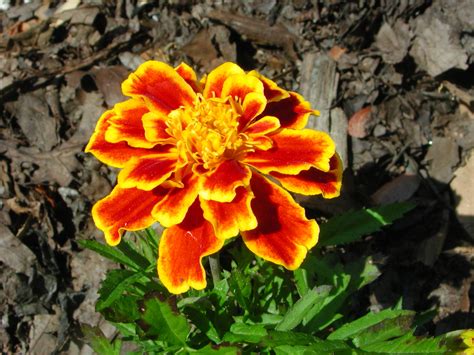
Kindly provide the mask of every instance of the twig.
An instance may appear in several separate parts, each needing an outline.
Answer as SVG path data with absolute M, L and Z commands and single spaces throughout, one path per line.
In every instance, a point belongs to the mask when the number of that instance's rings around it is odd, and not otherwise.
M 211 274 L 214 286 L 221 280 L 220 275 L 220 267 L 219 254 L 214 254 L 209 257 L 209 263 L 211 271 Z

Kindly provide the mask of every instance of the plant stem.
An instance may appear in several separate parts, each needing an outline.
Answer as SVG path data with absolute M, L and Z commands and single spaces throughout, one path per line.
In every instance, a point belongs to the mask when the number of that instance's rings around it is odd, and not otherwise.
M 214 254 L 210 256 L 209 257 L 209 263 L 211 271 L 211 274 L 214 286 L 221 280 L 220 275 L 220 267 L 219 254 Z

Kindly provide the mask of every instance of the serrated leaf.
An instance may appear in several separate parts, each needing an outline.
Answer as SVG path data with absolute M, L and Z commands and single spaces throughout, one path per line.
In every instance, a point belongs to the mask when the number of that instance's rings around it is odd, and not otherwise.
M 381 311 L 377 313 L 369 313 L 358 319 L 352 322 L 346 324 L 342 326 L 327 337 L 327 339 L 334 340 L 343 340 L 355 337 L 357 335 L 365 330 L 378 324 L 384 321 L 384 320 L 396 318 L 400 316 L 413 315 L 413 311 L 401 310 L 386 309 Z
M 350 347 L 342 341 L 334 341 L 324 340 L 320 339 L 308 334 L 304 333 L 288 331 L 283 332 L 279 331 L 268 331 L 268 335 L 262 339 L 261 344 L 263 346 L 274 348 L 281 346 L 323 346 L 326 348 L 332 348 L 333 350 L 340 349 L 350 349 Z
M 142 279 L 148 279 L 144 276 L 143 272 L 139 272 L 128 270 L 115 269 L 108 272 L 106 278 L 102 283 L 100 290 L 98 292 L 100 296 L 96 304 L 96 310 L 100 312 L 101 311 L 112 304 L 115 300 L 121 296 L 123 292 L 136 282 Z
M 138 306 L 137 302 L 139 298 L 137 296 L 121 295 L 109 306 L 103 309 L 101 312 L 105 319 L 111 322 L 126 323 L 132 323 L 139 318 Z
M 147 336 L 156 337 L 157 340 L 163 341 L 171 345 L 186 345 L 186 340 L 190 331 L 190 327 L 185 317 L 177 312 L 176 306 L 171 299 L 159 293 L 154 293 L 146 297 L 141 308 L 143 312 L 141 315 L 141 321 L 139 324 Z
M 135 270 L 141 270 L 140 265 L 138 264 L 128 256 L 124 254 L 118 249 L 116 247 L 112 247 L 92 240 L 79 240 L 78 243 L 81 247 L 86 248 L 92 250 L 105 257 L 115 262 L 122 264 L 131 268 Z
M 442 337 L 432 338 L 416 337 L 410 333 L 393 340 L 369 344 L 361 347 L 362 350 L 375 354 L 410 354 L 414 355 L 419 354 L 446 354 L 447 348 L 444 344 L 444 340 Z
M 81 325 L 81 329 L 85 337 L 87 342 L 96 353 L 101 354 L 120 355 L 120 351 L 122 344 L 119 339 L 112 342 L 103 334 L 99 327 L 92 327 L 86 324 Z
M 327 223 L 321 225 L 319 246 L 341 245 L 359 240 L 363 236 L 378 231 L 383 227 L 402 217 L 406 213 L 415 207 L 415 204 L 403 202 L 404 203 L 398 203 L 351 212 L 346 213 L 342 215 L 331 218 Z
M 283 345 L 273 348 L 276 355 L 300 355 L 319 354 L 323 355 L 332 354 L 339 354 L 345 350 L 350 350 L 348 346 L 342 342 L 321 341 L 321 343 L 305 346 Z
M 355 346 L 359 347 L 359 348 L 370 344 L 387 340 L 392 338 L 399 337 L 407 333 L 412 325 L 415 314 L 413 311 L 411 315 L 402 315 L 395 318 L 390 319 L 386 319 L 381 322 L 366 329 L 361 332 L 353 338 L 353 342 Z
M 284 316 L 281 322 L 277 325 L 275 329 L 279 331 L 284 331 L 293 329 L 300 324 L 307 315 L 310 310 L 319 304 L 323 303 L 326 298 L 329 294 L 332 288 L 327 286 L 323 286 L 315 288 L 309 291 L 294 304 L 287 312 Z

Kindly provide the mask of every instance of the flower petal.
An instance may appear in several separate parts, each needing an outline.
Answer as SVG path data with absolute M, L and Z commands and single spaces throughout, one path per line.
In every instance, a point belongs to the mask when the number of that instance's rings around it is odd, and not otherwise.
M 225 81 L 222 88 L 221 97 L 225 98 L 229 96 L 243 103 L 246 96 L 251 93 L 258 93 L 263 95 L 264 90 L 262 82 L 260 80 L 253 76 L 245 74 L 236 74 L 228 77 Z M 262 98 L 266 101 L 265 97 Z
M 250 124 L 244 133 L 250 138 L 246 143 L 253 145 L 254 148 L 260 150 L 267 150 L 273 148 L 273 140 L 266 135 L 273 132 L 280 128 L 280 122 L 276 117 L 270 116 L 265 116 L 261 118 Z
M 95 204 L 92 209 L 92 216 L 97 227 L 103 231 L 108 244 L 114 246 L 120 243 L 122 230 L 134 231 L 143 229 L 148 227 L 155 222 L 151 215 L 151 211 L 155 204 L 161 200 L 162 196 L 155 191 L 144 191 L 136 189 L 126 189 L 116 186 L 110 194 Z
M 319 233 L 319 228 L 315 221 L 307 219 L 303 208 L 296 204 L 290 194 L 283 189 L 258 174 L 253 174 L 251 181 L 251 187 L 256 197 L 252 200 L 252 209 L 258 221 L 258 226 L 254 230 L 241 232 L 243 239 L 248 248 L 257 255 L 267 260 L 283 266 L 288 269 L 293 270 L 299 267 L 306 255 L 308 250 L 316 245 Z
M 309 102 L 305 101 L 301 95 L 293 92 L 289 92 L 290 97 L 274 102 L 269 102 L 261 115 L 268 115 L 277 117 L 280 121 L 282 128 L 302 129 L 306 126 L 310 113 L 319 114 L 318 112 L 311 109 Z
M 195 92 L 200 92 L 200 86 L 198 82 L 196 73 L 195 72 L 190 66 L 183 62 L 175 68 L 175 70 L 191 87 Z
M 234 160 L 227 160 L 222 163 L 209 175 L 201 177 L 203 181 L 202 188 L 199 194 L 205 199 L 221 202 L 230 202 L 235 198 L 236 194 L 235 190 L 239 186 L 248 186 L 251 177 L 251 173 L 250 169 Z
M 338 197 L 340 193 L 342 176 L 342 162 L 336 152 L 330 161 L 330 171 L 326 172 L 321 171 L 315 168 L 310 168 L 309 170 L 305 170 L 296 175 L 286 175 L 276 172 L 272 172 L 271 175 L 277 179 L 287 190 L 305 195 L 313 195 L 322 194 L 324 198 L 331 198 Z
M 105 134 L 105 140 L 111 143 L 116 143 L 124 141 L 133 147 L 144 148 L 150 148 L 157 144 L 147 140 L 145 136 L 145 131 L 143 125 L 142 118 L 149 110 L 141 99 L 131 99 L 117 104 L 116 104 L 114 108 L 116 115 L 109 120 L 110 125 Z
M 142 97 L 149 108 L 165 114 L 182 106 L 190 106 L 194 101 L 196 94 L 186 81 L 171 67 L 164 63 L 156 61 L 147 61 L 138 67 L 136 71 L 130 74 L 128 78 L 122 83 L 122 90 L 125 95 L 133 97 Z
M 204 212 L 204 218 L 209 221 L 212 225 L 217 238 L 226 239 L 234 237 L 241 231 L 251 230 L 257 227 L 257 220 L 251 208 L 251 201 L 254 197 L 253 193 L 244 187 L 238 187 L 236 195 L 232 202 L 223 203 L 214 201 L 211 201 L 200 198 L 201 207 Z
M 159 277 L 164 286 L 172 293 L 179 294 L 188 291 L 190 287 L 199 290 L 206 288 L 206 276 L 205 271 L 201 263 L 202 258 L 216 252 L 221 249 L 224 244 L 224 240 L 216 238 L 213 231 L 212 225 L 203 218 L 203 213 L 197 200 L 189 210 L 184 221 L 180 224 L 169 228 L 165 230 L 160 241 L 159 249 L 158 270 Z
M 111 124 L 110 120 L 114 118 L 116 114 L 114 110 L 108 110 L 100 117 L 96 126 L 95 130 L 86 147 L 84 152 L 91 152 L 97 159 L 106 164 L 114 167 L 121 168 L 134 157 L 138 157 L 151 154 L 149 149 L 135 148 L 130 146 L 125 142 L 111 143 L 105 140 L 105 136 Z
M 265 96 L 261 93 L 251 92 L 245 96 L 242 107 L 242 114 L 239 120 L 239 126 L 241 130 L 245 129 L 248 123 L 252 121 L 252 120 L 263 112 L 267 103 Z
M 160 143 L 169 143 L 174 140 L 167 131 L 168 127 L 166 123 L 167 117 L 162 114 L 155 112 L 147 112 L 143 117 L 142 121 L 146 139 L 151 142 Z
M 176 157 L 172 154 L 155 154 L 142 157 L 131 160 L 118 175 L 118 185 L 123 188 L 137 188 L 142 190 L 149 191 L 160 185 L 162 183 L 173 173 L 176 168 Z
M 260 118 L 248 126 L 248 127 L 245 131 L 245 133 L 251 136 L 258 135 L 265 135 L 275 131 L 280 128 L 280 121 L 276 117 L 272 116 L 265 116 Z
M 264 87 L 264 94 L 268 101 L 268 102 L 279 101 L 286 98 L 290 97 L 289 92 L 281 88 L 273 81 L 267 78 L 261 74 L 254 70 L 251 70 L 248 74 L 256 77 L 263 83 Z
M 328 171 L 330 167 L 328 162 L 335 152 L 335 145 L 329 135 L 323 132 L 316 131 L 309 129 L 299 130 L 283 129 L 272 135 L 269 135 L 274 144 L 272 148 L 268 150 L 258 150 L 247 154 L 243 161 L 265 173 L 269 173 L 273 171 L 277 171 L 281 173 L 295 175 L 304 170 L 308 170 L 311 166 L 323 171 Z
M 153 217 L 165 227 L 169 227 L 181 223 L 185 217 L 187 211 L 196 199 L 199 191 L 199 178 L 193 174 L 189 174 L 181 180 L 183 187 L 173 187 L 167 190 L 165 197 L 160 202 L 156 204 L 152 211 Z
M 206 98 L 221 97 L 221 93 L 224 83 L 229 76 L 236 74 L 245 74 L 244 70 L 242 69 L 236 64 L 230 62 L 226 62 L 218 67 L 211 71 L 207 77 L 205 82 L 205 86 L 203 92 L 203 96 Z
M 244 130 L 246 126 L 253 118 L 262 113 L 265 108 L 267 100 L 264 95 L 264 88 L 262 82 L 254 76 L 243 74 L 236 74 L 227 78 L 224 83 L 221 94 L 222 98 L 230 97 L 242 105 L 242 114 L 239 120 L 239 124 L 240 130 Z

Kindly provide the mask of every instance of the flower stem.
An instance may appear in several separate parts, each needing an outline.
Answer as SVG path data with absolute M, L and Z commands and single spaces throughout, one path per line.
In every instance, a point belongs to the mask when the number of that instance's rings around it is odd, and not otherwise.
M 219 254 L 217 253 L 210 256 L 209 257 L 209 263 L 211 271 L 211 274 L 214 286 L 221 280 L 220 275 L 220 267 Z

